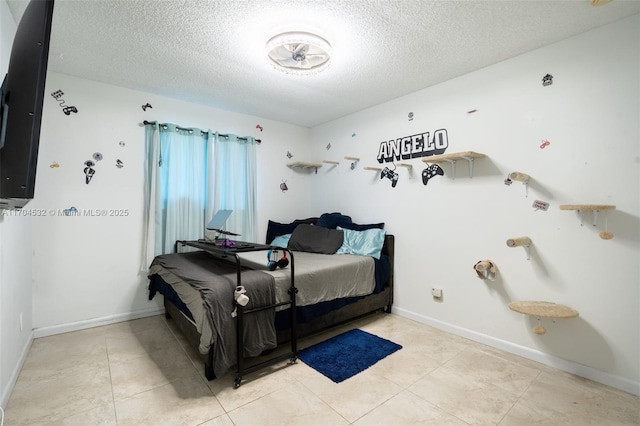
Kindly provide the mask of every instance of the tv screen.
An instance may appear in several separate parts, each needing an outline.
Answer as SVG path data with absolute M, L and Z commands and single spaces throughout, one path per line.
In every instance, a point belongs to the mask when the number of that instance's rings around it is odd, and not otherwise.
M 0 209 L 13 209 L 23 207 L 34 195 L 36 171 L 43 103 L 54 1 L 50 0 L 32 0 L 28 5 L 17 27 L 10 56 L 8 70 L 3 82 L 0 94 Z

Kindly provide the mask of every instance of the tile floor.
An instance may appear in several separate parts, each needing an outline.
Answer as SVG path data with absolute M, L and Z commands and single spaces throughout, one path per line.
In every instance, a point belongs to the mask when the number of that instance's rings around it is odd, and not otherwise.
M 337 330 L 333 334 L 357 327 L 405 346 L 362 373 L 337 385 L 300 361 L 290 366 L 285 362 L 246 376 L 241 388 L 233 389 L 233 373 L 208 383 L 204 378 L 201 361 L 168 319 L 158 316 L 38 339 L 34 342 L 6 409 L 4 425 L 196 425 L 211 426 L 234 425 L 588 425 L 640 424 L 640 398 L 438 330 L 392 314 L 377 314 Z M 300 347 L 310 346 L 325 335 L 302 341 Z

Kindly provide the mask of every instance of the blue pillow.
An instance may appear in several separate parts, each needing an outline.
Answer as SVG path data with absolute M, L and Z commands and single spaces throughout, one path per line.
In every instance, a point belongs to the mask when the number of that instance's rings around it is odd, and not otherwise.
M 278 236 L 274 238 L 270 245 L 278 247 L 287 248 L 291 234 L 286 234 L 284 235 Z
M 351 254 L 369 256 L 379 259 L 384 242 L 386 232 L 381 229 L 374 228 L 362 231 L 349 230 L 338 227 L 337 229 L 343 231 L 344 235 L 342 246 L 336 251 L 336 254 Z

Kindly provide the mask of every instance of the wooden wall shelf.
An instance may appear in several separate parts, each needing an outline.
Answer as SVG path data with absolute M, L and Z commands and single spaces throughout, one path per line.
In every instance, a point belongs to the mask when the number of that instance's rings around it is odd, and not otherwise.
M 298 161 L 296 162 L 289 163 L 288 162 L 287 167 L 292 168 L 299 168 L 304 170 L 313 169 L 317 172 L 318 168 L 322 167 L 322 163 L 318 163 L 304 162 Z
M 592 214 L 592 225 L 596 226 L 599 211 L 616 210 L 616 205 L 612 205 L 584 204 L 579 204 L 575 205 L 560 205 L 560 210 L 577 211 L 580 216 L 581 226 L 583 225 L 583 218 L 582 211 L 590 211 Z
M 363 170 L 376 171 L 382 171 L 382 168 L 380 167 L 374 167 L 366 166 L 368 167 L 363 167 Z
M 356 168 L 357 164 L 360 160 L 360 158 L 356 157 L 349 156 L 345 156 L 344 159 L 351 161 L 353 162 L 350 165 L 350 169 L 353 170 Z
M 327 160 L 323 160 L 323 163 L 334 165 L 339 165 L 339 162 L 337 161 Z
M 484 154 L 478 153 L 471 151 L 464 151 L 455 153 L 445 154 L 427 157 L 422 160 L 425 163 L 436 163 L 447 162 L 451 164 L 452 170 L 452 178 L 455 179 L 455 166 L 457 161 L 462 159 L 467 161 L 469 165 L 469 177 L 472 178 L 473 176 L 473 167 L 474 159 L 479 158 L 483 158 L 487 156 Z
M 614 210 L 616 209 L 616 205 L 609 205 L 587 204 L 579 204 L 577 205 L 560 205 L 560 210 L 589 211 Z

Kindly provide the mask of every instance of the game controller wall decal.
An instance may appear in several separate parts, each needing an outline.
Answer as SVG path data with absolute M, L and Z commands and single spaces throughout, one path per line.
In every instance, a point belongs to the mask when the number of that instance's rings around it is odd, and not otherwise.
M 441 176 L 445 175 L 443 170 L 439 165 L 435 164 L 431 164 L 426 168 L 422 171 L 422 179 L 423 185 L 425 185 L 426 186 L 430 179 L 431 179 L 436 176 Z
M 64 217 L 65 216 L 78 216 L 79 214 L 79 212 L 76 207 L 72 206 L 70 208 L 66 209 L 63 210 Z
M 74 106 L 67 106 L 66 103 L 62 97 L 65 93 L 61 90 L 59 90 L 52 92 L 51 95 L 59 104 L 59 105 L 62 109 L 64 114 L 68 116 L 72 113 L 77 113 L 78 111 L 76 107 Z
M 392 170 L 387 167 L 384 168 L 381 172 L 380 179 L 387 178 L 391 181 L 392 187 L 395 188 L 397 184 L 399 177 L 398 173 L 395 172 L 395 164 L 394 166 L 394 170 Z

